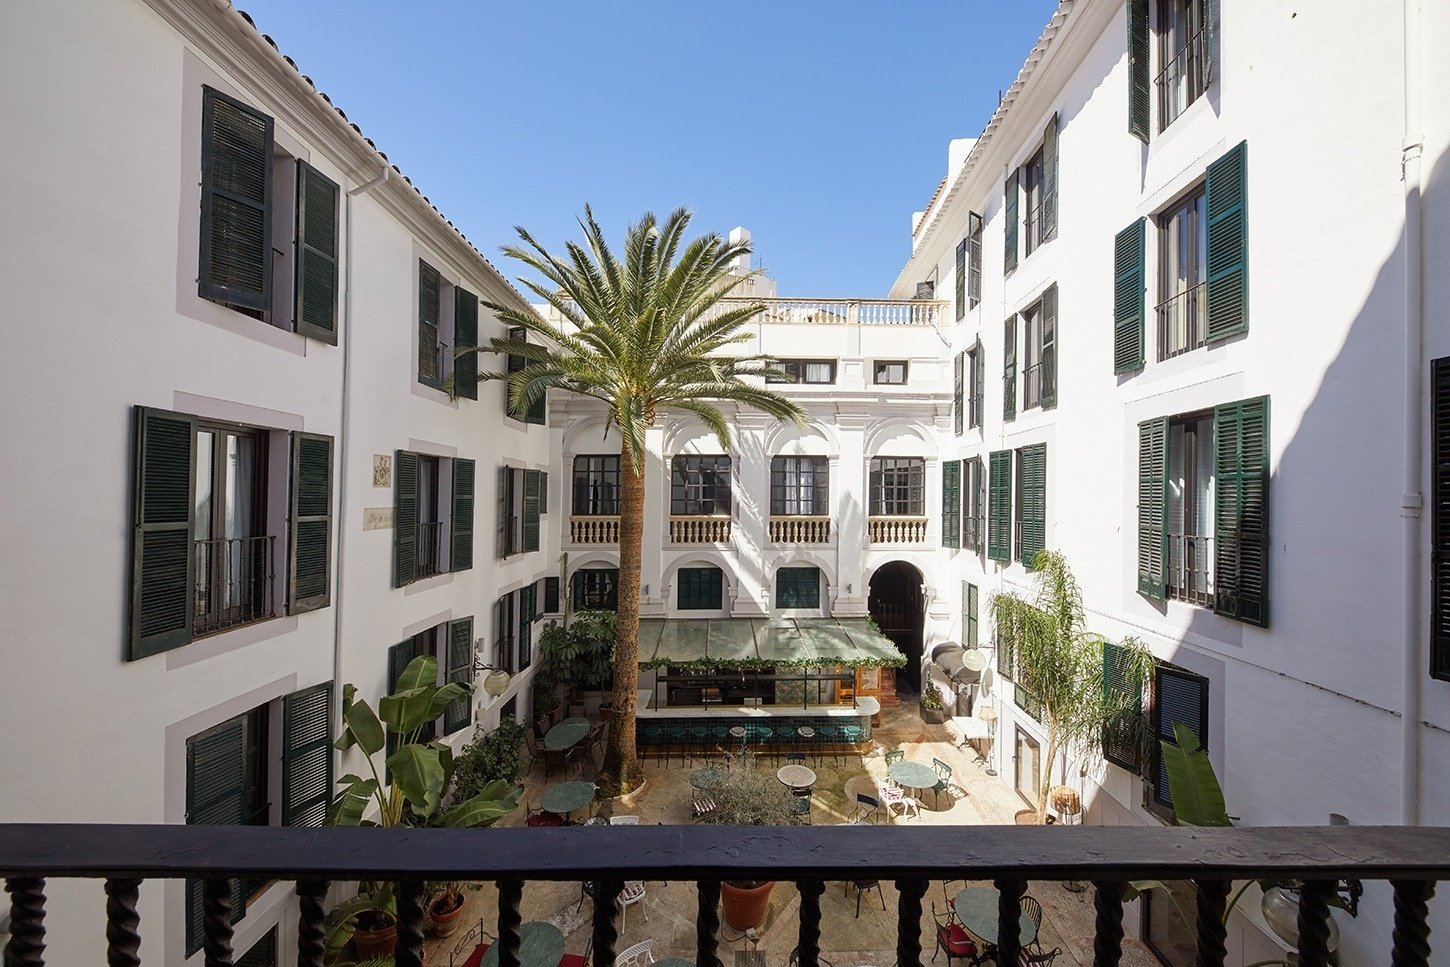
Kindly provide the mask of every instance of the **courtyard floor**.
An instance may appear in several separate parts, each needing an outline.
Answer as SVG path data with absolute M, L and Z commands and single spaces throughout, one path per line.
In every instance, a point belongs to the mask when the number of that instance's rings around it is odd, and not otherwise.
M 929 763 L 934 756 L 952 765 L 954 780 L 968 795 L 942 793 L 939 804 L 926 792 L 919 819 L 894 820 L 915 825 L 1011 825 L 1025 804 L 1002 777 L 988 777 L 974 749 L 957 749 L 944 726 L 923 724 L 913 702 L 882 711 L 882 725 L 874 729 L 871 747 L 864 756 L 845 756 L 839 764 L 828 757 L 811 766 L 817 774 L 811 820 L 818 825 L 844 822 L 851 812 L 844 786 L 854 776 L 885 777 L 884 751 L 902 749 L 909 760 Z M 828 883 L 822 899 L 822 959 L 837 967 L 889 967 L 895 963 L 897 895 L 891 881 L 882 881 L 880 898 L 874 889 L 862 895 L 858 919 L 855 893 L 843 883 Z M 650 882 L 642 906 L 630 907 L 616 949 L 653 938 L 655 958 L 695 959 L 695 884 Z M 1027 892 L 1038 899 L 1045 912 L 1039 938 L 1044 949 L 1062 948 L 1056 967 L 1091 964 L 1094 914 L 1091 890 L 1073 894 L 1057 882 L 1032 882 Z M 548 921 L 565 933 L 567 954 L 584 954 L 589 946 L 592 902 L 581 903 L 578 884 L 528 882 L 521 901 L 523 922 Z M 686 824 L 691 822 L 690 765 L 646 763 L 647 787 L 631 810 L 644 823 Z M 758 945 L 769 967 L 785 967 L 797 943 L 799 898 L 793 883 L 779 882 L 773 890 Z M 428 943 L 426 965 L 446 967 L 465 929 L 480 922 L 489 937 L 497 933 L 497 890 L 490 884 L 468 894 L 457 935 Z M 934 882 L 923 901 L 922 940 L 924 961 L 935 948 L 932 902 L 944 910 L 944 885 Z M 745 938 L 722 921 L 719 953 L 727 967 L 733 963 L 733 951 L 750 948 Z M 1125 937 L 1124 967 L 1154 967 L 1156 961 L 1140 942 Z M 541 766 L 529 775 L 522 801 L 537 806 L 544 787 Z M 519 826 L 526 822 L 522 807 L 501 824 Z M 468 955 L 471 945 L 456 956 L 459 965 Z M 608 803 L 598 814 L 609 815 Z M 766 760 L 759 768 L 775 768 Z

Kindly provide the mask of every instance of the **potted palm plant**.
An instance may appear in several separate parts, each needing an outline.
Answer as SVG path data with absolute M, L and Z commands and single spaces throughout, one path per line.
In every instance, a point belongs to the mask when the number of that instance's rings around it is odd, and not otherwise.
M 705 818 L 711 824 L 739 826 L 783 826 L 796 824 L 797 819 L 792 813 L 791 793 L 772 775 L 756 772 L 753 767 L 754 755 L 747 750 L 736 754 L 725 780 L 710 792 L 717 808 Z M 764 924 L 774 880 L 725 880 L 720 888 L 725 921 L 738 930 L 756 928 Z

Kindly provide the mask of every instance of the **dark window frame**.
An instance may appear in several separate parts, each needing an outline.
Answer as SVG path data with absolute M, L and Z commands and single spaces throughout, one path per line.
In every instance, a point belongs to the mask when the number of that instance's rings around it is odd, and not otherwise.
M 775 576 L 774 603 L 777 610 L 818 610 L 822 607 L 821 600 L 822 570 L 818 567 L 813 565 L 790 565 L 777 568 Z M 783 600 L 786 594 L 797 595 L 805 592 L 807 603 L 787 603 Z M 782 583 L 782 578 L 786 576 L 786 572 L 791 572 L 786 587 Z M 814 586 L 810 585 L 805 572 L 810 572 L 810 576 L 814 578 Z
M 676 611 L 716 611 L 724 609 L 725 584 L 723 570 L 717 566 L 701 564 L 678 568 L 675 574 L 676 596 Z M 706 595 L 716 594 L 715 604 L 709 604 Z
M 780 359 L 777 365 L 787 375 L 783 381 L 790 384 L 813 385 L 834 385 L 837 380 L 837 360 L 822 358 L 802 358 Z M 810 371 L 812 367 L 826 366 L 829 370 L 829 379 L 812 379 Z
M 829 458 L 822 456 L 793 456 L 779 455 L 772 458 L 770 470 L 770 516 L 824 516 L 830 514 L 829 495 Z
M 572 514 L 583 516 L 615 516 L 619 515 L 620 475 L 620 456 L 616 454 L 585 455 L 575 455 L 572 465 Z
M 909 360 L 874 360 L 873 365 L 873 385 L 907 385 L 909 378 Z M 892 368 L 900 366 L 900 379 L 892 378 Z
M 868 504 L 868 515 L 872 517 L 924 517 L 926 513 L 925 492 L 925 457 L 872 457 L 868 466 L 869 491 Z
M 1157 92 L 1158 114 L 1158 131 L 1163 132 L 1208 90 L 1208 5 L 1206 0 L 1157 0 L 1154 11 L 1158 70 L 1153 81 Z M 1181 90 L 1175 86 L 1181 81 L 1183 86 Z
M 270 450 L 272 429 L 244 424 L 198 419 L 194 433 L 192 467 L 194 493 L 191 526 L 196 564 L 193 640 L 277 616 L 275 565 L 270 530 L 268 499 L 271 482 Z M 231 494 L 227 483 L 229 438 L 250 439 L 254 448 L 252 479 L 247 487 L 252 505 L 247 533 L 225 537 Z M 210 436 L 208 473 L 210 490 L 206 537 L 199 536 L 200 476 L 204 436 Z M 241 592 L 247 600 L 236 599 L 230 594 L 231 570 L 234 562 L 248 588 Z M 262 581 L 245 575 L 257 569 L 261 571 Z M 232 541 L 240 541 L 233 554 Z
M 617 610 L 618 602 L 619 573 L 618 568 L 596 567 L 582 567 L 575 571 L 571 579 L 571 599 L 573 610 Z
M 1162 361 L 1204 347 L 1207 343 L 1208 302 L 1207 297 L 1208 231 L 1206 180 L 1200 180 L 1157 214 L 1154 219 L 1157 236 L 1157 298 L 1156 303 L 1158 359 Z M 1177 233 L 1180 243 L 1176 248 L 1171 244 L 1175 223 L 1181 223 Z
M 684 455 L 671 457 L 671 496 L 670 513 L 674 516 L 728 516 L 732 513 L 733 499 L 733 471 L 732 458 L 727 455 Z

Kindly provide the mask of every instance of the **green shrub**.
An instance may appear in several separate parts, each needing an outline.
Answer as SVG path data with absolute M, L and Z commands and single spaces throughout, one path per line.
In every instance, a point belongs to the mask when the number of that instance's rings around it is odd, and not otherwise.
M 458 753 L 454 762 L 454 794 L 460 800 L 466 800 L 494 780 L 514 784 L 524 772 L 524 764 L 521 753 L 525 737 L 525 729 L 511 717 L 504 717 L 495 729 L 486 733 L 479 730 L 471 742 Z

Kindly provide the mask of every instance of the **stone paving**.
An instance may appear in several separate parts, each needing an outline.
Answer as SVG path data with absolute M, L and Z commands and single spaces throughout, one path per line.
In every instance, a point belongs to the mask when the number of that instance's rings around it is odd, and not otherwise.
M 848 779 L 865 774 L 885 776 L 884 751 L 902 749 L 907 759 L 929 763 L 934 756 L 952 765 L 954 780 L 968 795 L 943 793 L 938 804 L 925 792 L 920 818 L 893 821 L 924 825 L 1011 825 L 1025 804 L 1002 778 L 988 777 L 975 750 L 955 748 L 944 726 L 924 726 L 913 703 L 883 711 L 883 724 L 874 730 L 872 747 L 864 756 L 845 756 L 839 764 L 828 758 L 813 767 L 817 774 L 811 819 L 818 825 L 845 821 L 851 813 L 844 787 Z M 897 892 L 889 881 L 882 881 L 879 895 L 872 889 L 861 897 L 859 918 L 854 891 L 843 883 L 828 883 L 822 899 L 822 957 L 835 967 L 891 967 L 895 962 Z M 693 883 L 650 882 L 644 903 L 630 907 L 616 949 L 653 938 L 655 958 L 677 957 L 694 962 L 696 894 Z M 1044 949 L 1063 948 L 1056 967 L 1091 964 L 1093 911 L 1091 890 L 1073 894 L 1056 882 L 1032 882 L 1027 891 L 1041 902 L 1045 913 L 1040 938 Z M 526 883 L 522 904 L 523 921 L 549 921 L 566 934 L 566 952 L 584 954 L 589 946 L 592 901 L 581 901 L 578 884 Z M 689 765 L 646 763 L 647 787 L 628 811 L 639 815 L 641 823 L 691 823 Z M 774 887 L 758 947 L 770 967 L 785 967 L 797 941 L 799 897 L 793 884 L 781 882 Z M 468 896 L 459 932 L 479 923 L 490 937 L 496 933 L 497 891 L 490 883 Z M 932 906 L 945 910 L 946 897 L 962 886 L 958 881 L 949 887 L 933 882 L 924 900 L 922 939 L 924 961 L 935 948 Z M 749 941 L 723 922 L 720 935 L 721 958 L 728 967 L 734 964 L 734 951 L 749 949 Z M 426 964 L 449 967 L 458 937 L 429 942 Z M 1141 943 L 1128 939 L 1122 963 L 1127 967 L 1154 967 L 1156 961 Z M 523 801 L 537 806 L 544 784 L 539 766 L 529 776 Z M 524 825 L 522 807 L 502 825 Z M 472 946 L 466 944 L 453 963 L 462 964 Z M 600 814 L 609 815 L 612 804 L 602 804 Z M 549 830 L 536 830 L 542 840 Z

